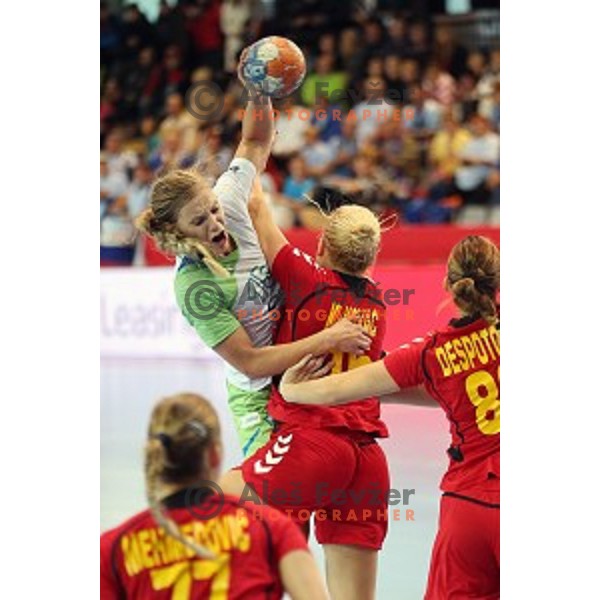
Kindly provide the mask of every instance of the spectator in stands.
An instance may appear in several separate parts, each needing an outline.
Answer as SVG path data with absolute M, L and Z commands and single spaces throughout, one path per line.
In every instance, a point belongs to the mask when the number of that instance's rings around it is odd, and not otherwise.
M 325 95 L 333 98 L 334 100 L 344 95 L 347 87 L 347 74 L 343 72 L 334 70 L 335 64 L 335 54 L 322 54 L 318 56 L 315 62 L 315 71 L 307 76 L 301 88 L 301 97 L 304 104 L 308 106 L 313 106 L 316 102 L 318 97 Z
M 434 170 L 438 175 L 437 179 L 442 179 L 449 183 L 453 180 L 455 172 L 461 164 L 461 156 L 464 148 L 471 138 L 470 132 L 465 128 L 461 126 L 451 111 L 443 115 L 441 128 L 432 138 L 428 153 L 429 163 Z
M 111 172 L 107 152 L 100 152 L 100 217 L 101 219 L 107 214 L 119 203 L 123 204 L 128 187 L 128 180 L 126 176 L 123 172 L 116 170 Z
M 238 96 L 239 94 L 237 86 L 233 86 L 226 91 L 223 97 L 223 106 L 220 113 L 214 123 L 219 126 L 221 131 L 221 137 L 223 144 L 227 145 L 231 147 L 236 147 L 239 140 L 240 132 L 240 119 L 241 121 L 240 109 L 238 105 Z
M 387 169 L 388 175 L 394 178 L 405 176 L 413 180 L 421 179 L 421 151 L 420 146 L 413 134 L 400 119 L 392 119 L 379 127 L 373 140 L 374 144 L 380 151 L 381 162 Z
M 101 65 L 109 67 L 118 54 L 121 42 L 122 32 L 118 21 L 116 17 L 110 13 L 108 3 L 104 1 L 100 3 L 100 41 Z
M 305 196 L 309 195 L 314 188 L 316 183 L 314 179 L 308 176 L 308 171 L 305 161 L 301 155 L 295 155 L 288 161 L 288 170 L 290 174 L 285 179 L 282 192 L 285 197 L 296 203 L 304 204 L 306 200 Z
M 165 48 L 163 59 L 163 76 L 162 85 L 165 96 L 174 93 L 180 93 L 184 91 L 186 79 L 186 72 L 182 63 L 182 49 L 176 45 L 172 45 Z
M 387 87 L 385 80 L 382 77 L 378 78 L 369 78 L 364 81 L 365 99 L 352 108 L 357 118 L 356 138 L 359 149 L 369 142 L 380 125 L 394 116 L 394 110 L 398 107 L 386 97 Z
M 150 197 L 153 174 L 148 164 L 144 162 L 140 162 L 134 171 L 132 184 L 130 184 L 126 195 L 127 215 L 134 220 L 147 205 Z
M 456 98 L 456 106 L 462 122 L 469 122 L 472 116 L 478 113 L 479 105 L 479 97 L 477 91 L 475 77 L 469 72 L 465 72 L 461 77 L 458 83 Z
M 407 34 L 407 30 L 406 21 L 400 14 L 394 14 L 387 27 L 388 39 L 385 45 L 385 54 L 402 56 L 408 53 L 409 45 Z
M 351 164 L 351 172 L 349 177 L 332 176 L 324 180 L 324 185 L 338 190 L 347 196 L 352 202 L 364 205 L 376 212 L 381 212 L 385 207 L 389 198 L 393 183 L 385 173 L 378 165 L 378 153 L 375 147 L 365 147 L 353 160 Z
M 165 50 L 168 46 L 178 46 L 186 55 L 189 48 L 189 42 L 185 26 L 185 19 L 179 4 L 172 6 L 164 0 L 161 0 L 158 20 L 155 26 L 156 32 L 157 42 L 161 50 Z
M 469 53 L 467 57 L 467 68 L 468 72 L 472 75 L 477 83 L 483 76 L 486 70 L 486 59 L 484 55 L 481 51 L 476 50 Z
M 136 119 L 140 116 L 155 112 L 159 99 L 159 88 L 162 81 L 161 67 L 156 62 L 155 53 L 153 47 L 146 47 L 141 49 L 135 62 L 122 76 L 124 99 L 128 113 L 132 119 Z
M 496 127 L 499 126 L 499 85 L 500 77 L 499 68 L 500 54 L 498 50 L 491 53 L 489 62 L 485 67 L 476 85 L 476 92 L 479 100 L 478 109 L 478 113 L 495 123 Z
M 278 108 L 279 112 L 275 120 L 276 137 L 272 149 L 272 155 L 281 166 L 293 155 L 301 150 L 304 145 L 306 131 L 311 127 L 311 111 L 301 106 L 297 101 L 295 96 L 290 96 L 282 100 Z
M 405 87 L 402 78 L 402 63 L 401 56 L 397 54 L 387 54 L 384 59 L 384 64 L 383 73 L 388 89 L 392 89 L 398 92 L 402 101 L 405 101 L 405 97 L 401 95 Z
M 336 55 L 336 38 L 335 34 L 331 33 L 325 33 L 319 37 L 318 44 L 318 48 L 319 54 L 329 54 Z M 336 69 L 340 66 L 336 64 Z
M 122 100 L 122 95 L 120 86 L 116 78 L 110 77 L 106 82 L 104 86 L 104 90 L 101 97 L 100 108 L 100 118 L 101 140 L 108 133 L 113 126 L 121 121 L 123 117 Z
M 194 164 L 194 155 L 183 148 L 181 130 L 175 128 L 170 129 L 161 129 L 161 144 L 158 150 L 149 159 L 149 165 L 156 176 L 167 170 L 177 168 L 188 168 Z
M 500 126 L 500 83 L 498 80 L 494 85 L 494 89 L 491 98 L 487 98 L 480 101 L 479 108 L 479 114 L 487 119 L 491 122 L 493 127 L 496 132 L 499 132 Z
M 365 77 L 367 78 L 384 77 L 384 60 L 383 56 L 374 56 L 368 59 L 366 67 L 366 72 Z
M 194 116 L 187 111 L 184 105 L 183 98 L 180 93 L 173 93 L 166 97 L 165 110 L 166 116 L 160 126 L 159 131 L 162 137 L 164 131 L 177 130 L 181 135 L 181 139 L 182 149 L 187 152 L 192 152 L 196 144 L 196 134 L 199 123 Z
M 361 74 L 362 62 L 362 54 L 360 50 L 362 42 L 356 27 L 347 27 L 341 31 L 338 46 L 338 50 L 340 65 L 344 71 L 348 74 L 350 82 L 353 82 L 359 78 Z
M 215 70 L 221 70 L 223 62 L 223 38 L 220 23 L 220 0 L 198 0 L 194 3 L 185 4 L 183 8 L 185 17 L 186 29 L 191 40 L 192 64 L 209 66 Z
M 467 59 L 467 50 L 455 40 L 451 27 L 448 25 L 440 25 L 435 29 L 432 57 L 433 61 L 439 65 L 442 70 L 447 72 L 457 79 L 465 72 Z
M 442 112 L 442 108 L 438 102 L 432 98 L 428 98 L 425 92 L 420 85 L 416 84 L 409 89 L 409 103 L 405 108 L 404 114 L 406 115 L 406 126 L 412 133 L 415 138 L 422 141 L 428 141 L 440 127 Z
M 157 131 L 157 123 L 155 117 L 149 115 L 144 117 L 143 117 L 140 123 L 140 133 L 143 140 L 144 148 L 144 156 L 147 157 L 151 155 L 157 151 L 160 145 L 160 137 Z
M 301 225 L 303 222 L 302 216 L 306 209 L 309 197 L 315 187 L 316 183 L 314 179 L 308 176 L 305 161 L 300 155 L 294 155 L 289 160 L 287 169 L 290 174 L 286 177 L 281 194 L 271 194 L 272 206 L 276 221 L 283 227 L 289 227 Z
M 322 177 L 332 171 L 335 165 L 336 151 L 335 147 L 321 140 L 319 136 L 319 130 L 315 127 L 309 127 L 306 131 L 304 145 L 300 153 L 306 164 L 307 173 L 312 177 Z
M 488 176 L 486 183 L 487 188 L 490 190 L 490 194 L 488 203 L 493 206 L 498 206 L 500 203 L 500 169 L 493 169 Z
M 123 149 L 124 134 L 122 130 L 118 129 L 114 129 L 106 138 L 104 148 L 105 152 L 104 155 L 107 161 L 109 174 L 114 174 L 118 173 L 122 175 L 128 180 L 131 172 L 138 162 L 137 156 L 132 152 Z
M 335 153 L 334 166 L 334 174 L 342 176 L 350 176 L 351 172 L 351 164 L 358 151 L 358 147 L 355 134 L 357 125 L 357 119 L 351 119 L 346 115 L 342 121 L 341 134 L 334 142 Z
M 222 144 L 222 130 L 220 126 L 216 125 L 208 128 L 201 133 L 201 142 L 199 150 L 196 157 L 196 163 L 201 170 L 204 176 L 211 178 L 215 181 L 227 168 L 232 158 L 233 152 L 231 148 Z
M 424 68 L 429 61 L 430 57 L 430 52 L 428 32 L 426 24 L 421 21 L 415 21 L 409 25 L 408 32 L 408 41 L 407 48 L 404 54 L 407 58 L 411 58 L 417 61 L 420 67 Z
M 488 120 L 478 115 L 471 117 L 470 126 L 472 137 L 464 146 L 459 156 L 462 165 L 455 171 L 455 183 L 466 203 L 483 204 L 488 202 L 490 195 L 488 185 L 488 179 L 494 171 L 498 171 L 499 159 L 499 135 L 492 131 Z
M 141 48 L 148 47 L 153 47 L 155 44 L 155 30 L 150 24 L 145 16 L 140 10 L 137 4 L 130 4 L 123 7 L 121 27 L 124 43 L 128 53 L 135 56 Z
M 379 19 L 375 17 L 370 17 L 364 22 L 362 34 L 364 41 L 364 45 L 358 51 L 361 61 L 362 68 L 365 69 L 369 60 L 374 57 L 383 55 L 384 47 L 386 42 L 385 35 L 385 31 Z
M 435 100 L 445 109 L 450 108 L 455 101 L 457 92 L 455 79 L 448 72 L 443 70 L 437 63 L 430 63 L 427 67 L 425 71 L 422 83 L 423 90 L 426 92 L 427 96 Z
M 256 7 L 256 3 L 252 0 L 224 0 L 221 5 L 220 14 L 220 24 L 221 30 L 225 38 L 224 49 L 224 67 L 227 72 L 232 73 L 236 72 L 238 55 L 245 43 L 244 36 L 248 24 Z
M 397 83 L 398 89 L 401 95 L 402 101 L 406 103 L 411 101 L 410 92 L 411 87 L 419 85 L 420 79 L 420 70 L 419 63 L 414 59 L 403 59 L 400 64 L 400 77 Z
M 311 119 L 311 125 L 318 129 L 320 139 L 327 143 L 331 141 L 335 138 L 339 138 L 341 134 L 341 118 L 342 110 L 340 104 L 330 104 L 327 95 L 322 95 L 317 99 Z

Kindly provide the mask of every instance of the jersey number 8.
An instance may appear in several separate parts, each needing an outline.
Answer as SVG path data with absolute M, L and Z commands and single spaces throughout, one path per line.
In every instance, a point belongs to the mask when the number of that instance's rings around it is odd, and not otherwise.
M 500 433 L 500 407 L 499 386 L 492 375 L 484 369 L 471 374 L 466 380 L 466 391 L 469 398 L 476 408 L 476 420 L 479 430 L 485 435 L 494 435 Z M 499 379 L 499 368 L 498 370 L 498 381 Z

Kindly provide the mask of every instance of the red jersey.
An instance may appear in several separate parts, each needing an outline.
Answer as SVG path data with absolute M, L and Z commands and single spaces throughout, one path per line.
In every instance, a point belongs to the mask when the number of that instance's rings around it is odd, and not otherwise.
M 144 511 L 101 536 L 100 553 L 101 600 L 194 600 L 207 599 L 240 600 L 250 598 L 281 598 L 283 593 L 277 565 L 287 553 L 298 549 L 307 550 L 307 544 L 300 530 L 289 518 L 273 508 L 251 504 L 244 507 L 233 497 L 212 495 L 191 506 L 186 500 L 190 490 L 183 490 L 165 500 L 169 515 L 178 525 L 183 533 L 214 552 L 219 557 L 215 560 L 201 559 L 190 549 L 158 527 L 149 510 Z
M 424 384 L 429 394 L 439 402 L 449 420 L 453 444 L 448 451 L 450 464 L 441 484 L 441 489 L 452 494 L 462 495 L 492 504 L 499 504 L 500 466 L 500 387 L 499 371 L 500 353 L 498 328 L 482 319 L 473 320 L 464 319 L 453 321 L 447 328 L 416 339 L 412 343 L 401 346 L 386 357 L 384 363 L 390 374 L 401 388 Z
M 333 353 L 333 373 L 350 370 L 380 359 L 386 323 L 386 308 L 376 284 L 367 278 L 353 276 L 317 266 L 311 257 L 288 244 L 277 255 L 272 267 L 272 274 L 282 288 L 285 297 L 277 338 L 277 344 L 286 343 L 310 336 L 346 317 L 362 325 L 373 339 L 368 355 L 358 356 L 337 352 Z M 292 424 L 299 424 L 314 428 L 339 427 L 371 433 L 379 437 L 388 437 L 387 428 L 380 418 L 380 401 L 374 397 L 334 407 L 309 406 L 287 403 L 274 385 L 267 410 L 274 420 Z

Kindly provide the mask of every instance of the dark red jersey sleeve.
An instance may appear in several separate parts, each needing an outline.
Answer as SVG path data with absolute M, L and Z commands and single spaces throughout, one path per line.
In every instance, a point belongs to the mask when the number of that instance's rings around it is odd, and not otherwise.
M 279 251 L 274 260 L 271 270 L 273 276 L 277 281 L 285 293 L 285 304 L 289 307 L 295 306 L 312 293 L 323 278 L 321 274 L 323 270 L 318 267 L 312 257 L 288 243 Z
M 112 557 L 113 545 L 115 542 L 115 537 L 112 532 L 107 532 L 101 536 L 100 541 L 100 598 L 103 600 L 117 600 L 121 597 L 119 591 L 119 587 L 114 575 L 112 563 Z
M 277 562 L 281 561 L 285 555 L 295 550 L 308 550 L 307 542 L 299 527 L 286 515 L 275 509 L 265 505 L 262 507 L 264 511 L 263 517 L 268 527 L 272 540 L 274 554 Z
M 423 369 L 423 354 L 429 338 L 416 338 L 411 342 L 400 346 L 387 355 L 384 359 L 384 364 L 391 376 L 400 388 L 414 387 L 425 382 L 425 377 Z

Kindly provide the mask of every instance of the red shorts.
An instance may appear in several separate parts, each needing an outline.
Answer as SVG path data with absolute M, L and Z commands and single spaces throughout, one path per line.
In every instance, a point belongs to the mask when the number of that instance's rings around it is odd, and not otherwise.
M 322 544 L 346 544 L 379 550 L 387 533 L 387 497 L 390 485 L 387 461 L 383 452 L 373 437 L 363 433 L 337 429 L 309 429 L 284 424 L 272 434 L 269 442 L 243 463 L 242 472 L 245 482 L 252 486 L 262 501 L 281 510 L 302 526 L 313 514 L 316 539 Z
M 439 528 L 433 548 L 427 590 L 424 600 L 463 600 L 467 598 L 479 600 L 495 600 L 500 598 L 500 509 L 472 501 L 444 495 L 441 501 Z

